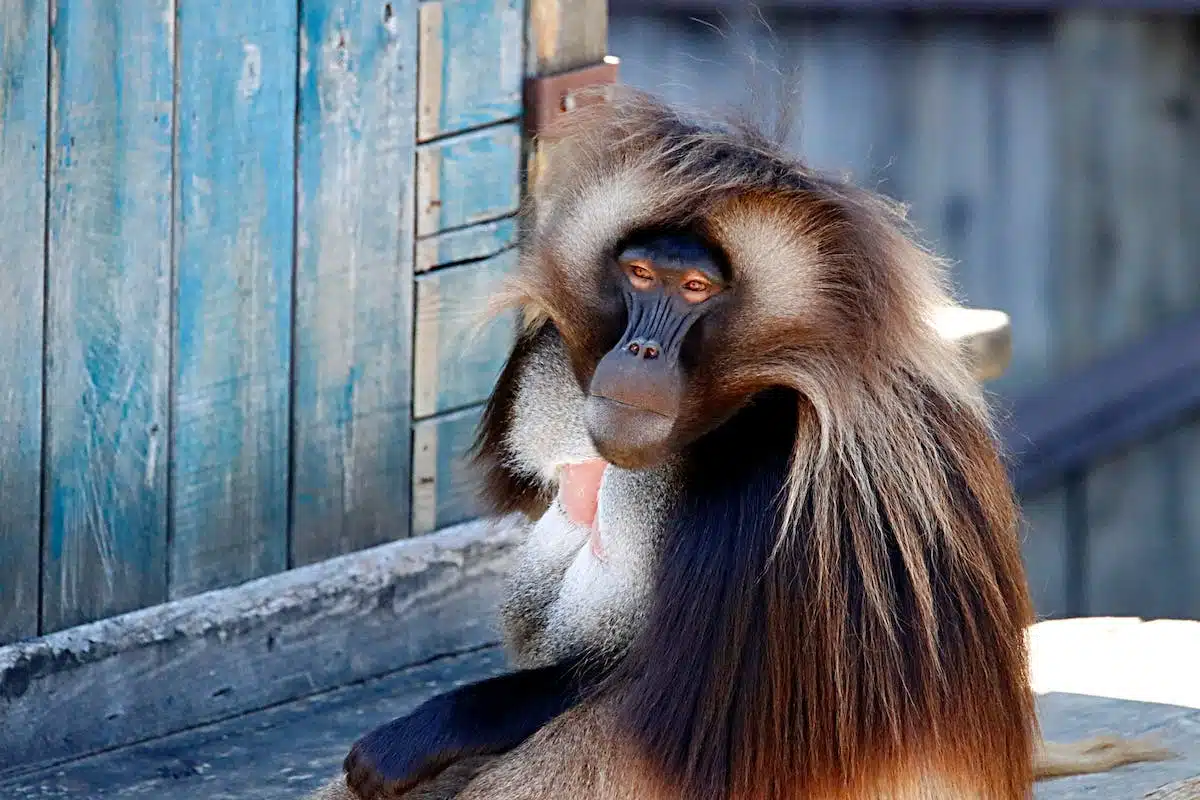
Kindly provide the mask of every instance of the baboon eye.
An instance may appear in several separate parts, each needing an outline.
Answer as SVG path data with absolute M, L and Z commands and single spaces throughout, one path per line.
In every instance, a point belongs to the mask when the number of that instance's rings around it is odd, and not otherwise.
M 655 273 L 647 265 L 637 262 L 628 262 L 625 266 L 630 280 L 634 287 L 638 289 L 645 289 L 649 288 L 654 284 L 655 278 Z
M 688 303 L 701 303 L 718 293 L 719 288 L 703 276 L 694 272 L 685 276 L 685 280 L 680 286 L 682 296 Z

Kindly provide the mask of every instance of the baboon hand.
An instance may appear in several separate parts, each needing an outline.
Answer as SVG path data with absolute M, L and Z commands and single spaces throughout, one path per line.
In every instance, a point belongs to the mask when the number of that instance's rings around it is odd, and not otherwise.
M 371 731 L 355 743 L 344 761 L 347 787 L 361 800 L 390 800 L 401 797 L 419 783 L 434 776 L 462 754 L 465 743 L 457 742 L 454 727 L 447 725 L 444 707 L 434 700 L 407 716 L 398 718 Z

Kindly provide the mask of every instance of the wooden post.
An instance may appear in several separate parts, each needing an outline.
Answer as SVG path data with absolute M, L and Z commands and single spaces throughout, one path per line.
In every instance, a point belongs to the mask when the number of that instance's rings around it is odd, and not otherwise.
M 608 8 L 607 0 L 528 0 L 529 25 L 527 31 L 527 77 L 545 77 L 602 63 L 607 53 Z M 543 164 L 545 145 L 533 141 L 527 150 L 525 183 L 527 188 L 534 180 Z

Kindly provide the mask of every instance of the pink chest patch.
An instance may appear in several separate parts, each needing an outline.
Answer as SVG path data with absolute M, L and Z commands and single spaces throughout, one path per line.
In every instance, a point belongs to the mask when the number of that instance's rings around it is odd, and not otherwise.
M 561 469 L 559 485 L 559 499 L 569 519 L 577 525 L 589 529 L 592 553 L 598 557 L 603 557 L 603 550 L 600 540 L 596 519 L 598 507 L 598 498 L 602 477 L 609 464 L 604 459 L 592 459 L 584 462 L 566 465 Z

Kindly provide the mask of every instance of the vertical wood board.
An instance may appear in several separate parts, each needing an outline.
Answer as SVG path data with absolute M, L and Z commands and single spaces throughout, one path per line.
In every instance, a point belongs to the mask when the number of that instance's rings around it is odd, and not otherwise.
M 1070 369 L 1149 333 L 1176 316 L 1200 307 L 1200 156 L 1200 19 L 1152 18 L 1080 11 L 1065 14 L 1056 22 L 1055 39 L 1058 138 L 1056 152 L 1061 165 L 1062 253 L 1054 272 L 1062 305 L 1054 353 L 1059 364 Z M 1196 437 L 1183 429 L 1130 449 L 1094 469 L 1087 478 L 1088 570 L 1085 578 L 1088 612 L 1183 616 L 1196 611 L 1190 588 L 1200 568 L 1193 552 L 1197 520 L 1182 509 L 1186 498 L 1199 490 L 1188 478 L 1200 471 L 1200 451 L 1188 446 Z
M 575 69 L 598 63 L 606 54 L 608 38 L 608 9 L 606 0 L 526 0 L 528 5 L 528 47 L 526 55 L 526 70 L 530 75 L 548 75 Z
M 47 0 L 7 0 L 0 8 L 0 275 L 0 377 L 0 498 L 0 612 L 0 644 L 37 633 L 38 613 L 41 485 L 44 268 L 46 138 L 48 17 Z
M 908 152 L 897 163 L 905 201 L 911 203 L 911 218 L 936 252 L 952 261 L 951 275 L 961 299 L 973 305 L 983 305 L 995 266 L 992 257 L 993 224 L 996 217 L 992 189 L 994 152 L 998 142 L 992 123 L 994 52 L 988 42 L 984 22 L 957 21 L 952 25 L 927 19 L 915 28 L 912 61 L 907 75 L 911 112 Z
M 710 111 L 727 107 L 751 111 L 763 87 L 752 73 L 752 65 L 742 50 L 756 50 L 753 31 L 744 14 L 733 12 L 732 16 L 663 14 L 649 11 L 624 13 L 609 20 L 609 46 L 598 40 L 587 44 L 587 50 L 597 54 L 588 63 L 596 63 L 607 51 L 620 59 L 619 78 L 621 83 L 646 91 L 677 107 Z M 543 74 L 553 74 L 558 67 L 542 64 Z M 796 31 L 789 27 L 779 34 L 785 38 L 795 35 Z M 549 58 L 549 64 L 561 63 L 562 58 Z M 554 31 L 546 31 L 553 38 Z
M 510 312 L 485 322 L 482 316 L 489 298 L 496 292 L 505 276 L 515 273 L 518 263 L 518 250 L 511 249 L 484 261 L 452 267 L 418 277 L 416 284 L 416 319 L 414 365 L 414 415 L 419 418 L 481 402 L 486 399 L 500 373 L 514 340 L 515 318 Z
M 816 167 L 848 174 L 857 184 L 894 193 L 898 190 L 888 179 L 903 142 L 904 106 L 903 64 L 910 51 L 901 27 L 890 17 L 852 17 L 823 19 L 789 19 L 779 34 L 788 45 L 787 56 L 790 63 L 780 64 L 781 70 L 798 69 L 797 104 L 793 112 L 792 146 Z
M 1055 101 L 1048 24 L 1024 21 L 997 23 L 991 39 L 997 55 L 997 89 L 994 127 L 998 135 L 995 153 L 996 163 L 992 180 L 995 212 L 991 274 L 983 285 L 976 302 L 1006 311 L 1012 320 L 1012 358 L 1008 371 L 991 385 L 991 390 L 1010 395 L 1030 390 L 1052 373 L 1054 345 L 1062 303 L 1071 300 L 1054 291 L 1055 255 L 1058 211 L 1053 109 Z
M 467 455 L 473 443 L 482 412 L 482 407 L 473 407 L 418 422 L 414 425 L 413 436 L 412 528 L 414 535 L 426 533 L 478 516 L 482 510 L 478 497 L 477 487 Z
M 524 0 L 430 0 L 420 5 L 420 87 L 418 113 L 418 139 L 423 140 L 516 117 L 521 113 L 525 8 Z
M 294 215 L 294 147 L 298 56 L 296 3 L 274 0 L 250 4 L 227 2 L 179 6 L 178 186 L 176 232 L 178 255 L 173 418 L 171 596 L 176 597 L 242 581 L 285 568 L 287 552 L 289 379 Z
M 299 245 L 296 292 L 291 563 L 300 566 L 407 534 L 409 503 L 411 356 L 415 62 L 415 0 L 309 0 L 303 5 L 299 116 Z
M 1200 24 L 1196 18 L 1148 18 L 1080 11 L 1062 15 L 1055 32 L 1058 128 L 1057 152 L 1062 173 L 1063 249 L 1056 271 L 1063 293 L 1071 292 L 1070 302 L 1064 304 L 1059 359 L 1063 366 L 1081 365 L 1100 353 L 1133 341 L 1173 317 L 1200 306 L 1200 164 Z
M 173 8 L 170 0 L 130 0 L 117 5 L 59 4 L 52 31 L 51 140 L 46 397 L 47 433 L 43 629 L 51 631 L 159 602 L 166 598 L 166 485 L 169 366 L 171 155 L 173 72 Z
M 517 222 L 514 217 L 452 231 L 422 239 L 417 242 L 414 268 L 416 272 L 426 272 L 440 266 L 490 257 L 517 244 Z
M 420 237 L 509 215 L 516 212 L 519 203 L 520 181 L 519 165 L 522 142 L 519 124 L 505 124 L 437 141 L 419 148 L 417 158 L 417 209 L 416 230 Z

